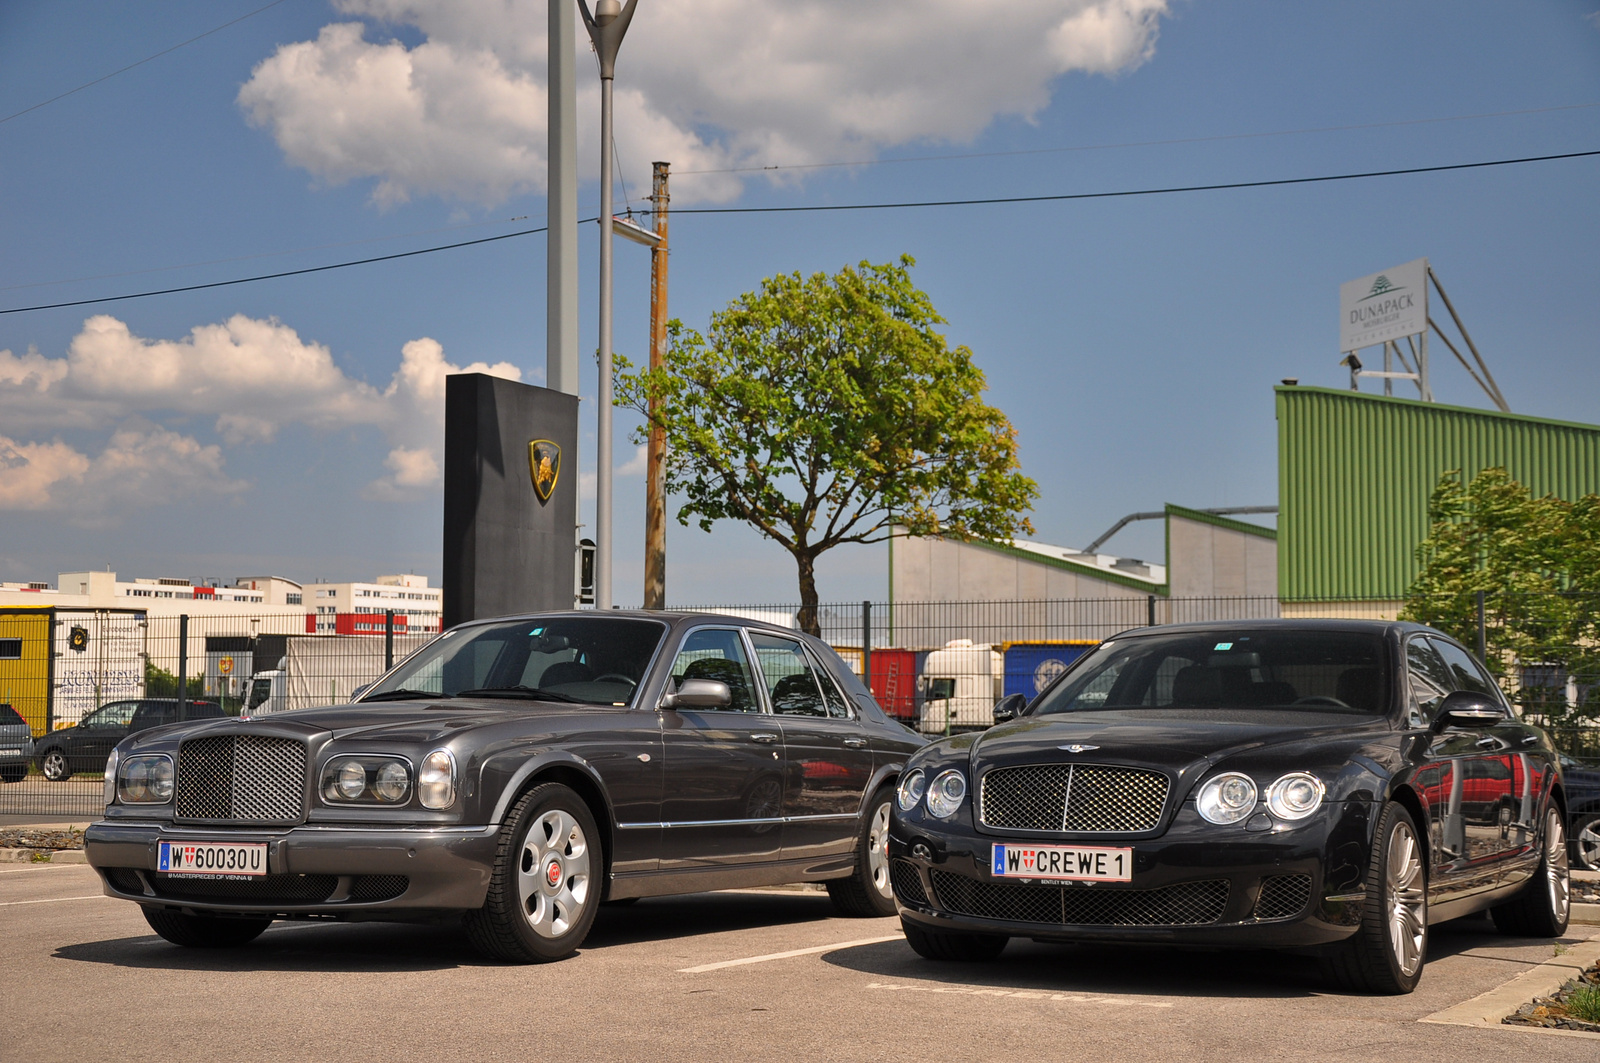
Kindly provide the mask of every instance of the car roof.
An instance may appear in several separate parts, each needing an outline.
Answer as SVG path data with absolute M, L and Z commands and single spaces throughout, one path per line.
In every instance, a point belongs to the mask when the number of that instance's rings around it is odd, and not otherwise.
M 465 621 L 450 630 L 456 630 L 496 622 L 562 618 L 613 618 L 650 620 L 666 624 L 671 628 L 707 623 L 730 624 L 795 636 L 803 633 L 795 629 L 752 618 L 705 611 L 693 611 L 625 610 L 621 609 L 597 610 L 565 610 L 511 614 Z
M 1304 631 L 1365 633 L 1384 635 L 1420 632 L 1444 636 L 1442 632 L 1428 626 L 1409 621 L 1347 618 L 1257 618 L 1251 619 L 1194 622 L 1127 629 L 1112 637 L 1121 638 L 1149 635 L 1218 632 L 1229 633 L 1243 631 Z

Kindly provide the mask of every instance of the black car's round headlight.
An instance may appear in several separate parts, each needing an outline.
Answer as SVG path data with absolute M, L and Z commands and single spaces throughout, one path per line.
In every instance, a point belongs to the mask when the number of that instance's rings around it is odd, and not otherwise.
M 1322 803 L 1326 792 L 1325 784 L 1314 775 L 1304 772 L 1292 772 L 1280 777 L 1267 790 L 1266 805 L 1273 815 L 1283 820 L 1296 820 L 1305 818 L 1315 813 Z
M 902 778 L 897 793 L 897 802 L 900 809 L 908 812 L 915 808 L 922 799 L 926 788 L 927 778 L 925 773 L 920 769 L 913 769 Z
M 1250 777 L 1236 772 L 1229 772 L 1215 776 L 1202 785 L 1196 797 L 1196 809 L 1202 817 L 1211 823 L 1223 825 L 1239 822 L 1253 811 L 1257 802 L 1257 786 Z

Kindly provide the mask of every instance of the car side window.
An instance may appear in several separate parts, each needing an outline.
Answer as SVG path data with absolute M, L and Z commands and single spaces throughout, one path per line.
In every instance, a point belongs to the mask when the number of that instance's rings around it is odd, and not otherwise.
M 1455 644 L 1438 639 L 1430 639 L 1448 666 L 1454 679 L 1456 689 L 1467 690 L 1487 695 L 1499 703 L 1501 699 L 1499 689 L 1465 650 Z
M 786 715 L 815 716 L 829 716 L 820 687 L 805 650 L 798 641 L 753 630 L 750 635 L 774 713 Z
M 87 717 L 81 725 L 87 729 L 110 729 L 128 727 L 139 703 L 134 701 L 110 703 Z
M 823 695 L 823 699 L 829 716 L 835 718 L 847 718 L 851 715 L 846 698 L 826 666 L 813 657 L 812 662 L 819 680 Z
M 142 730 L 174 722 L 176 715 L 176 705 L 171 703 L 147 702 L 139 705 L 132 718 L 130 728 L 136 730 Z M 190 705 L 190 710 L 193 715 L 194 706 Z
M 1454 688 L 1453 675 L 1431 640 L 1414 636 L 1407 644 L 1407 655 L 1409 698 L 1408 724 L 1414 727 L 1426 727 L 1431 723 L 1439 705 Z
M 724 628 L 699 628 L 686 635 L 675 659 L 670 673 L 675 685 L 686 679 L 704 679 L 724 682 L 729 688 L 732 699 L 727 711 L 748 712 L 762 712 L 761 707 L 754 694 L 754 684 L 743 642 L 737 629 Z

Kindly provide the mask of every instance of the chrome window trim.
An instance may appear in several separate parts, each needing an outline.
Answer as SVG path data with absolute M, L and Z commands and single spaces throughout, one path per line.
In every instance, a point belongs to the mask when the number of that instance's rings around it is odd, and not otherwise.
M 754 657 L 753 647 L 748 638 L 746 628 L 741 625 L 725 623 L 697 623 L 684 628 L 681 632 L 672 657 L 674 663 L 684 644 L 694 633 L 704 630 L 731 631 L 737 635 L 747 656 L 746 664 L 749 670 L 753 688 L 759 688 L 752 691 L 758 707 L 756 712 L 745 712 L 728 708 L 714 708 L 696 707 L 692 711 L 722 713 L 742 718 L 773 715 L 764 695 L 764 684 Z M 661 688 L 655 699 L 658 712 L 661 697 L 666 693 L 666 682 L 672 682 L 672 662 L 668 662 Z M 750 821 L 728 821 L 733 822 L 754 822 Z

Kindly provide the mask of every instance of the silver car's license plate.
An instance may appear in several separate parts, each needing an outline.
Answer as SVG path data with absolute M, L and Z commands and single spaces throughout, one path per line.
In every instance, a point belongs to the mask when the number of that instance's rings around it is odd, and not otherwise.
M 1006 877 L 1090 881 L 1127 882 L 1132 878 L 1132 849 L 1078 846 L 993 844 L 991 870 L 996 877 Z
M 265 876 L 267 872 L 267 845 L 263 843 L 217 843 L 203 842 L 187 843 L 160 841 L 158 852 L 158 871 L 172 874 L 214 876 Z
M 0 757 L 19 757 L 23 754 L 21 748 L 0 748 Z

